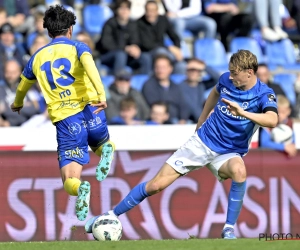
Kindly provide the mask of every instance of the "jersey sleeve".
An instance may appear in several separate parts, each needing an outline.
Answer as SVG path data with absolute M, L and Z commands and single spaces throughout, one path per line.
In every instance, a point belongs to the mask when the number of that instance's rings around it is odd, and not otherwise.
M 36 56 L 32 56 L 28 62 L 21 75 L 21 78 L 28 82 L 34 82 L 36 81 L 36 77 L 34 73 L 33 72 L 33 61 L 35 57 Z
M 272 111 L 276 113 L 278 113 L 277 108 L 277 103 L 276 96 L 273 90 L 271 89 L 269 89 L 269 90 L 262 94 L 260 100 L 260 107 L 263 113 L 266 113 L 268 111 Z
M 230 88 L 230 86 L 227 86 L 227 82 L 228 81 L 224 80 L 229 78 L 229 72 L 227 72 L 225 73 L 220 76 L 218 81 L 216 85 L 216 90 L 217 88 L 218 93 L 221 93 L 221 89 L 225 87 L 228 88 Z
M 81 42 L 76 42 L 75 45 L 77 52 L 78 57 L 79 61 L 80 59 L 82 55 L 82 54 L 86 52 L 87 53 L 92 54 L 91 51 L 92 50 L 88 47 L 89 46 Z
M 89 78 L 93 85 L 96 90 L 99 97 L 99 101 L 106 101 L 106 97 L 104 89 L 100 76 L 93 59 L 91 55 L 92 54 L 83 54 L 81 58 L 80 57 L 83 66 Z

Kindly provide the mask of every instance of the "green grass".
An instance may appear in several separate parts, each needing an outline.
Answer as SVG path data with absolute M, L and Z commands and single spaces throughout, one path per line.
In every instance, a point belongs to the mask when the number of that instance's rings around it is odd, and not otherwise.
M 119 249 L 126 250 L 160 250 L 158 249 L 167 250 L 189 250 L 193 249 L 202 250 L 245 250 L 286 250 L 300 250 L 300 241 L 274 241 L 270 242 L 260 241 L 257 239 L 243 239 L 233 240 L 211 239 L 190 239 L 188 240 L 143 240 L 131 241 L 127 240 L 116 242 L 79 241 L 65 241 L 43 242 L 26 242 L 22 243 L 16 242 L 10 242 L 0 243 L 0 249 L 7 250 L 45 250 L 49 249 L 66 250 L 86 250 L 84 249 L 93 250 Z

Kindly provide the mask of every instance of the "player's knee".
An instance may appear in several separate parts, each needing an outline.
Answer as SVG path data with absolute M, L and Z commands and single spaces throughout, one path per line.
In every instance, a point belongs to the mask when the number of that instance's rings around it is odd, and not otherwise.
M 245 165 L 243 163 L 237 162 L 230 166 L 230 171 L 231 177 L 234 181 L 241 182 L 245 181 L 247 175 Z

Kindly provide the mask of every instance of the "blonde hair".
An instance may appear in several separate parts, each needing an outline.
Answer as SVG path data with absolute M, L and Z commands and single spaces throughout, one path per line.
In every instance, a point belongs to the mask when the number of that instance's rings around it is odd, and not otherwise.
M 229 69 L 231 70 L 240 71 L 248 69 L 252 69 L 255 75 L 255 72 L 256 74 L 258 68 L 258 64 L 257 57 L 252 53 L 248 50 L 237 50 L 239 51 L 235 53 L 231 56 L 229 65 Z
M 286 97 L 282 95 L 277 95 L 277 103 L 278 107 L 290 107 L 290 103 L 288 99 Z

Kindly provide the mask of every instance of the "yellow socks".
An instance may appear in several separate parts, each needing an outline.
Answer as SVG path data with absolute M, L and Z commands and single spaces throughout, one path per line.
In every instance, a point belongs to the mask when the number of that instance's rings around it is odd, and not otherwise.
M 113 148 L 114 151 L 115 149 L 115 144 L 111 141 L 107 141 L 107 142 L 101 145 L 95 152 L 95 154 L 99 156 L 100 158 L 102 154 L 102 152 L 103 146 L 107 143 L 111 144 Z
M 70 177 L 72 178 L 67 178 L 64 183 L 64 188 L 66 192 L 70 195 L 74 196 L 78 196 L 78 189 L 81 183 L 82 182 L 78 179 L 74 177 Z

